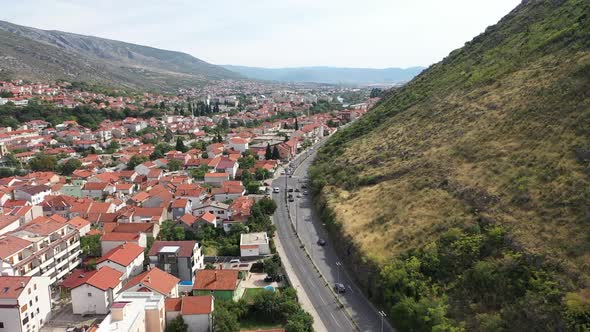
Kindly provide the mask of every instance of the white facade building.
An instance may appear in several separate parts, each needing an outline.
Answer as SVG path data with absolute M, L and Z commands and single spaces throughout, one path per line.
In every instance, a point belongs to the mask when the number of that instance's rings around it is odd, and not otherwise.
M 5 332 L 35 332 L 40 331 L 41 327 L 50 319 L 51 311 L 50 278 L 41 276 L 32 277 L 16 276 L 0 276 L 0 331 Z

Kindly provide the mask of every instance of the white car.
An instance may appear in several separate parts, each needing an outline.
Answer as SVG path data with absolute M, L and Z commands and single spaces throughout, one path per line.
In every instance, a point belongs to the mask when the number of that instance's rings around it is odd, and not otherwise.
M 279 187 L 275 187 L 273 190 L 274 193 L 280 193 L 280 188 Z

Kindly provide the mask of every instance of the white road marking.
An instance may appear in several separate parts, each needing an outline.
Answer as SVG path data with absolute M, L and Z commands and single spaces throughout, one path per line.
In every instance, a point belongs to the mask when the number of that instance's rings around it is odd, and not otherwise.
M 342 327 L 341 326 L 336 319 L 333 313 L 331 311 L 330 314 L 332 317 L 334 321 L 338 327 Z

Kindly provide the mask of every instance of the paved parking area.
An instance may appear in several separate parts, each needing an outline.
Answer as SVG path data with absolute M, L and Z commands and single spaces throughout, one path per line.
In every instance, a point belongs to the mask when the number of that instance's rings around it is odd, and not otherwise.
M 269 285 L 275 287 L 275 288 L 283 286 L 283 282 L 265 282 L 264 279 L 265 278 L 267 274 L 265 273 L 249 273 L 249 275 L 247 279 L 242 282 L 242 287 L 247 288 L 261 288 Z
M 46 332 L 59 332 L 66 331 L 67 328 L 72 327 L 77 327 L 90 326 L 93 324 L 101 322 L 104 319 L 105 315 L 90 315 L 84 316 L 80 315 L 76 315 L 72 313 L 72 304 L 67 304 L 56 311 L 52 312 L 52 316 L 51 320 L 47 322 L 41 331 Z

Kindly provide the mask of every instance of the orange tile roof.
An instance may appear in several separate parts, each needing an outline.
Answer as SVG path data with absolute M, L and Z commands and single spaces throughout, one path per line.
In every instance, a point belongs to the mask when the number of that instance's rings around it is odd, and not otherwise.
M 5 299 L 14 299 L 18 298 L 24 289 L 25 289 L 32 277 L 20 276 L 0 276 L 0 298 Z M 21 286 L 24 282 L 25 287 Z
M 127 241 L 134 242 L 139 240 L 140 236 L 138 233 L 123 233 L 107 232 L 101 237 L 101 241 Z
M 161 270 L 157 268 L 153 268 L 150 270 L 142 273 L 134 277 L 124 286 L 122 290 L 125 290 L 138 285 L 142 287 L 146 287 L 163 295 L 169 294 L 176 286 L 180 280 L 180 279 Z
M 181 311 L 182 305 L 182 298 L 166 298 L 165 301 L 165 308 L 166 312 L 172 312 L 176 311 L 177 312 Z
M 123 266 L 127 266 L 133 262 L 138 256 L 143 254 L 144 250 L 143 248 L 133 243 L 125 243 L 113 249 L 100 258 L 96 263 L 98 264 L 108 260 L 116 263 Z
M 193 289 L 198 290 L 234 290 L 237 288 L 238 278 L 238 270 L 198 270 L 196 274 L 196 278 L 195 283 Z
M 181 315 L 193 315 L 210 314 L 213 310 L 213 295 L 203 295 L 201 296 L 188 296 L 182 297 L 181 310 Z
M 90 223 L 88 220 L 87 220 L 80 217 L 76 217 L 68 221 L 67 222 L 67 223 L 75 227 L 79 230 L 91 224 Z
M 72 289 L 76 288 L 83 284 L 88 284 L 101 290 L 106 290 L 110 288 L 114 288 L 121 282 L 122 272 L 107 266 L 102 266 L 98 271 L 92 271 L 76 270 L 67 278 L 63 281 L 61 285 L 67 288 Z

